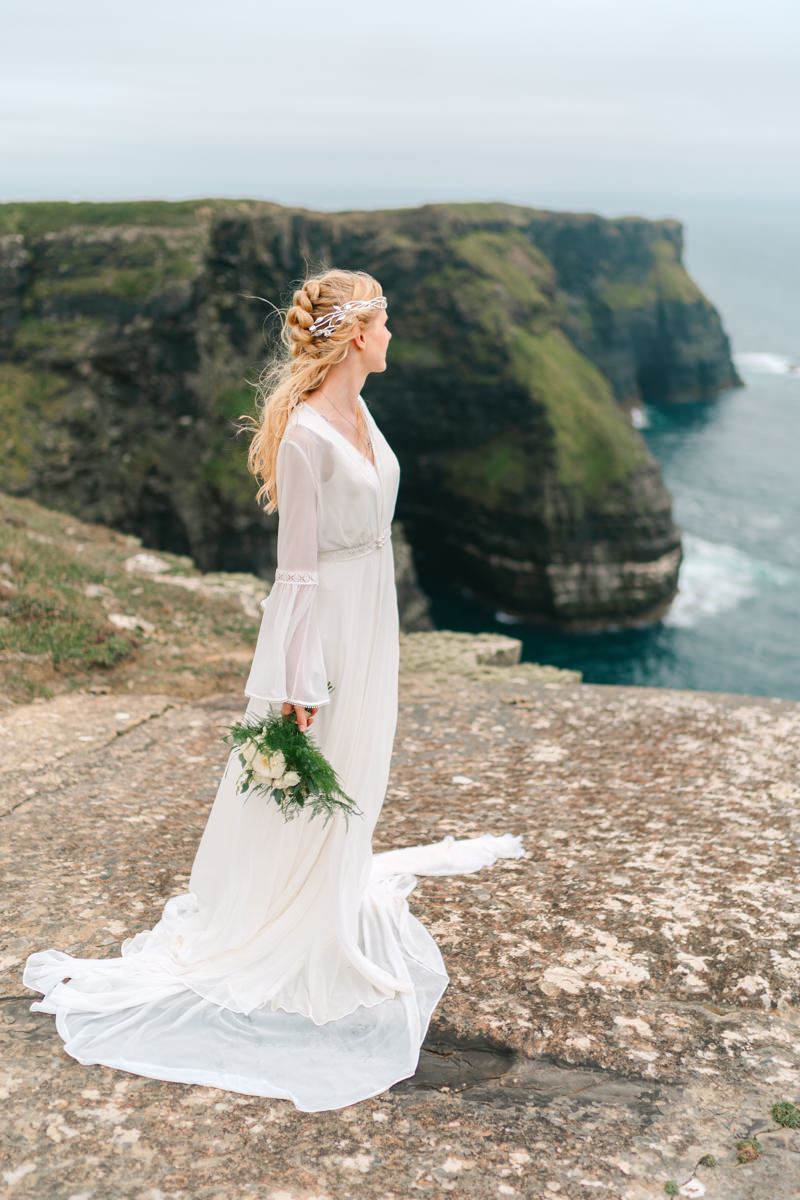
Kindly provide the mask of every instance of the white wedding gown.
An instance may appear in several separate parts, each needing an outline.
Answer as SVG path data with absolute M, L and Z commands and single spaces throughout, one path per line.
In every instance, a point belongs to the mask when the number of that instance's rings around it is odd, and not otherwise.
M 103 1064 L 145 1076 L 291 1100 L 304 1112 L 338 1108 L 378 1094 L 415 1071 L 429 1019 L 449 980 L 436 943 L 407 907 L 416 874 L 468 873 L 501 858 L 522 856 L 520 838 L 489 836 L 372 854 L 371 837 L 385 797 L 397 717 L 398 617 L 390 528 L 399 482 L 399 464 L 361 397 L 377 463 L 373 465 L 318 412 L 303 402 L 292 412 L 279 451 L 277 474 L 279 512 L 278 567 L 269 593 L 247 686 L 248 715 L 278 710 L 283 699 L 321 707 L 309 731 L 364 814 L 349 820 L 300 817 L 287 824 L 275 805 L 257 793 L 247 798 L 235 790 L 241 767 L 234 753 L 230 756 L 193 865 L 188 892 L 168 900 L 156 926 L 123 942 L 120 958 L 79 960 L 54 949 L 33 953 L 26 964 L 24 983 L 45 996 L 31 1008 L 53 1014 L 67 1052 L 83 1064 Z

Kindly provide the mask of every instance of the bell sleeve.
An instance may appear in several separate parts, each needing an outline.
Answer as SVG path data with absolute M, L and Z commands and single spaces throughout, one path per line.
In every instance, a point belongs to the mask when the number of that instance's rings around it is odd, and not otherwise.
M 311 460 L 312 448 L 296 428 L 285 435 L 279 448 L 276 469 L 276 485 L 279 520 L 275 580 L 269 595 L 262 603 L 263 614 L 259 634 L 245 693 L 249 697 L 270 702 L 316 707 L 330 702 L 316 610 L 319 586 L 317 564 L 317 477 Z

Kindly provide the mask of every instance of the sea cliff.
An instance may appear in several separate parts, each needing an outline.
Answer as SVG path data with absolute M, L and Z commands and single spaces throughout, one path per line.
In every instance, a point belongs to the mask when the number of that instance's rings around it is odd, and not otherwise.
M 564 626 L 594 627 L 656 618 L 675 595 L 681 540 L 657 466 L 624 410 L 640 400 L 664 403 L 707 396 L 738 383 L 719 316 L 682 267 L 679 223 L 546 212 L 499 204 L 438 205 L 406 210 L 325 214 L 247 201 L 173 203 L 0 205 L 0 413 L 5 427 L 0 487 L 140 536 L 147 545 L 189 555 L 203 568 L 269 573 L 275 564 L 275 520 L 259 514 L 232 421 L 251 406 L 251 380 L 264 356 L 266 305 L 254 297 L 285 301 L 287 281 L 303 277 L 308 263 L 344 264 L 376 273 L 391 301 L 391 370 L 367 383 L 366 398 L 400 459 L 402 474 L 398 511 L 413 551 L 435 554 L 439 567 L 495 608 Z

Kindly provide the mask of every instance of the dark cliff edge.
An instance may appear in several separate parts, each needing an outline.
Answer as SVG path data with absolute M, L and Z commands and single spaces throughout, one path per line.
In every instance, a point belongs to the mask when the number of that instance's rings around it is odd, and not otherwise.
M 269 573 L 274 566 L 276 520 L 260 514 L 231 421 L 252 406 L 249 386 L 264 355 L 266 307 L 252 296 L 281 302 L 309 263 L 363 268 L 377 275 L 391 301 L 390 371 L 367 382 L 366 398 L 402 463 L 398 513 L 413 549 L 435 554 L 441 569 L 491 605 L 530 619 L 583 628 L 656 619 L 674 596 L 681 555 L 680 537 L 657 466 L 624 409 L 640 401 L 663 403 L 706 397 L 739 383 L 719 316 L 681 266 L 682 234 L 678 222 L 537 211 L 503 204 L 436 205 L 404 210 L 323 214 L 252 201 L 100 204 L 21 204 L 0 206 L 0 488 L 143 537 L 145 544 L 192 556 L 201 568 Z

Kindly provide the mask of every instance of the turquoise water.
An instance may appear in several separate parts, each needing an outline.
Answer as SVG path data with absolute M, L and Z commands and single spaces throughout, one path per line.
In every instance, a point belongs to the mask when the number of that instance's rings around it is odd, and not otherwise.
M 642 628 L 598 634 L 563 634 L 508 621 L 480 607 L 467 591 L 456 589 L 437 576 L 433 563 L 419 562 L 420 582 L 431 597 L 434 622 L 438 627 L 476 631 L 490 628 L 522 639 L 525 660 L 544 661 L 581 670 L 587 681 L 768 695 L 800 700 L 800 371 L 791 368 L 800 361 L 800 306 L 796 286 L 800 264 L 800 239 L 792 211 L 773 213 L 771 224 L 759 211 L 731 205 L 729 209 L 681 214 L 686 222 L 687 267 L 721 312 L 745 388 L 733 389 L 702 403 L 646 409 L 641 414 L 642 431 L 674 498 L 676 519 L 684 534 L 685 559 L 681 569 L 679 596 L 663 621 Z

